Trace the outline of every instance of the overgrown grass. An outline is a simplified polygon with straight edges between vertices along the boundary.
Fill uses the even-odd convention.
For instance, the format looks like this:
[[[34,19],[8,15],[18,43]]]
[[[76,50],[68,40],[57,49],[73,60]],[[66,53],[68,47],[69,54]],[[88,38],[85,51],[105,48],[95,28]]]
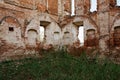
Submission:
[[[55,51],[57,52],[45,53],[44,52],[43,58],[39,59],[32,58],[20,60],[12,61],[7,61],[0,63],[0,80],[120,80],[120,65],[115,64],[106,60],[101,63],[99,61],[97,58],[95,60],[91,60],[87,59],[87,58],[84,54],[79,57],[74,57],[70,55],[69,55],[64,51]]]

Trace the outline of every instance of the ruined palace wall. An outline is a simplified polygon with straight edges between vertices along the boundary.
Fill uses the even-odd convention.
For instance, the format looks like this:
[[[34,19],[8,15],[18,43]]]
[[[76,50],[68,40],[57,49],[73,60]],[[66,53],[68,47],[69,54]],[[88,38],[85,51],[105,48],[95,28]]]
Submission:
[[[22,54],[26,52],[27,49],[32,50],[40,50],[37,48],[41,48],[46,50],[48,49],[64,46],[70,46],[74,47],[74,44],[77,48],[77,49],[81,48],[80,43],[78,37],[79,31],[79,27],[82,26],[84,27],[84,44],[83,48],[88,49],[96,49],[102,54],[110,53],[111,50],[114,53],[119,53],[120,45],[119,37],[120,23],[120,10],[119,6],[116,6],[116,1],[114,0],[97,0],[97,11],[91,12],[90,13],[90,8],[91,4],[90,0],[75,0],[75,15],[71,15],[71,0],[1,0],[0,3],[0,52],[1,50],[0,55],[2,55],[6,56],[10,53],[18,53],[14,51],[17,51],[23,53]],[[40,26],[41,26],[45,29],[44,34],[44,42],[40,41]],[[18,51],[18,49],[21,49],[21,51]]]

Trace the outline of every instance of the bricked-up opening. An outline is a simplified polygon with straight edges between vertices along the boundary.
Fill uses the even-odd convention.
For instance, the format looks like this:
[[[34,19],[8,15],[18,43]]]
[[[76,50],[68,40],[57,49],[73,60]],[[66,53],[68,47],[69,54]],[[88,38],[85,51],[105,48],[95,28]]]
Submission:
[[[95,34],[95,30],[94,29],[91,29],[87,30],[87,35],[86,33],[87,39],[87,45],[88,47],[92,47],[96,46]]]
[[[116,0],[116,5],[119,6],[120,6],[120,0]]]
[[[75,0],[71,0],[71,16],[74,16],[75,14]]]
[[[54,40],[59,40],[60,38],[59,34],[60,35],[61,34],[57,31],[55,32],[54,33]]]
[[[64,36],[63,37],[66,43],[70,41],[69,38],[70,40],[70,33],[71,32],[68,31],[64,32]]]
[[[90,8],[91,6],[90,11],[91,12],[97,11],[97,0],[90,0],[91,1],[91,5]]]
[[[63,35],[63,40],[64,44],[63,42],[64,45],[69,45],[71,42],[71,37],[70,39],[71,36],[69,31],[65,31]]]
[[[118,26],[114,28],[114,46],[119,47],[120,47],[120,26]]]
[[[28,34],[27,32],[28,38],[28,42],[30,46],[36,46],[37,40],[37,35],[38,35],[36,30],[32,29],[28,30]]]
[[[67,31],[65,32],[64,33],[64,38],[68,39],[70,35],[70,33],[71,32]]]
[[[80,42],[80,46],[83,46],[84,44],[84,26],[80,26],[79,29],[79,31],[78,38]]]
[[[40,39],[40,41],[43,42],[44,41],[45,33],[45,28],[42,26],[39,27],[40,35],[39,33]]]
[[[14,28],[13,27],[9,27],[9,31],[13,32],[14,30]]]

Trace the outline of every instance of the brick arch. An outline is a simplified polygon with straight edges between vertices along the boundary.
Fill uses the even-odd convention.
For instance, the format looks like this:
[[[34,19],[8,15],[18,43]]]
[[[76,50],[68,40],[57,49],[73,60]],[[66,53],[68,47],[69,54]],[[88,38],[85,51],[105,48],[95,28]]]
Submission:
[[[39,16],[40,26],[44,27],[44,35],[45,33],[44,37],[45,45],[52,45],[50,44],[55,45],[60,45],[60,41],[61,42],[60,40],[62,31],[61,32],[61,28],[58,22],[60,22],[57,20],[59,19],[47,13],[41,13]]]
[[[93,28],[86,29],[86,33],[88,30],[93,30],[93,29],[95,30],[95,33],[99,34],[99,28],[95,21],[90,17],[89,16],[80,15],[80,16],[74,16],[74,17],[66,18],[66,20],[64,20],[62,25],[64,25],[64,28],[65,26],[72,23],[72,24],[75,24],[76,26],[82,25],[81,21],[83,21],[84,22],[85,20],[88,20],[89,24],[91,24],[93,26]],[[89,39],[87,38],[87,36],[86,36],[86,39],[84,39],[84,46],[86,46],[86,47],[97,47],[98,46],[98,36],[95,34],[94,37],[93,36]],[[90,44],[92,40],[92,42],[94,41],[94,43]],[[79,22],[80,21],[80,22]],[[78,22],[78,23],[77,22]],[[85,34],[86,35],[86,34]]]
[[[36,46],[37,44],[37,39],[38,33],[36,29],[29,29],[27,32],[27,40],[28,44],[26,45],[32,46]]]
[[[116,27],[117,27],[119,26],[114,26],[115,22],[119,19],[120,19],[120,14],[119,14],[115,16],[113,21],[111,25],[110,26],[110,30],[109,28],[110,34],[110,44],[111,46],[115,46],[115,44],[114,40],[115,40],[114,36],[115,32],[114,32]]]
[[[100,33],[99,28],[95,21],[90,17],[89,16],[79,15],[80,16],[76,16],[64,19],[61,24],[63,26],[67,25],[67,24],[71,23],[77,18],[81,18],[88,19],[90,23],[94,25],[94,26],[97,31],[97,33]]]
[[[10,22],[14,23],[17,23],[18,27],[21,27],[21,25],[18,20],[19,19],[14,18],[16,17],[8,16],[3,17],[0,21],[0,24],[2,24],[2,22],[8,19],[9,19],[13,20]]]
[[[39,15],[39,19],[40,21],[42,17],[47,18],[48,16],[49,20],[47,19],[45,20],[44,18],[45,21],[54,22],[58,23],[57,19],[53,17],[49,14],[45,13],[42,13]]]
[[[21,37],[23,37],[21,28],[22,28],[21,24],[20,23],[17,18],[16,18],[12,16],[5,16],[0,20],[0,24],[2,24],[3,21],[8,21],[9,23],[9,21],[14,24],[16,24],[16,27],[20,27],[21,33]]]
[[[86,34],[87,38],[85,42],[85,46],[89,47],[93,47],[98,46],[98,40],[95,35],[95,29],[88,29]],[[91,42],[92,42],[92,43],[91,44]]]
[[[88,19],[91,24],[94,25],[93,28],[94,26],[97,31],[97,33],[100,33],[98,25],[96,23],[91,17],[87,16],[80,15],[75,17],[74,16],[74,20],[76,18],[81,18]]]
[[[35,29],[30,29],[26,31],[28,32],[27,33],[30,31],[35,31],[38,35],[38,31]]]
[[[25,31],[25,35],[26,39],[27,37],[28,30],[32,29],[33,31],[33,29],[37,31],[38,35],[39,35],[38,29],[37,29],[34,27],[29,26],[31,27],[28,26],[32,23],[33,25],[35,21],[36,22],[37,21],[36,27],[37,25],[38,27],[41,26],[45,27],[44,28],[46,33],[46,27],[50,27],[48,26],[44,26],[43,25],[44,23],[47,24],[45,23],[49,24],[54,23],[59,27],[58,23],[56,22],[58,21],[54,21],[56,20],[52,18],[49,14],[45,13],[42,13],[38,15],[31,20],[30,21],[28,25],[26,25]],[[42,25],[40,24],[42,20],[43,24]]]
[[[0,24],[3,24],[0,26],[2,31],[1,32],[3,35],[4,33],[4,37],[2,34],[1,38],[5,40],[9,43],[14,43],[12,44],[17,43],[17,44],[22,41],[22,34],[21,25],[17,19],[11,16],[7,16],[3,17],[0,21]]]
[[[34,31],[38,34],[39,34],[38,30],[34,28],[29,28],[27,27],[25,31],[25,37],[29,36],[27,35],[29,31]]]
[[[120,15],[119,13],[116,17],[115,15],[115,18],[112,23],[110,27],[110,32],[111,32],[113,27],[116,27],[114,25],[117,20],[120,19]]]

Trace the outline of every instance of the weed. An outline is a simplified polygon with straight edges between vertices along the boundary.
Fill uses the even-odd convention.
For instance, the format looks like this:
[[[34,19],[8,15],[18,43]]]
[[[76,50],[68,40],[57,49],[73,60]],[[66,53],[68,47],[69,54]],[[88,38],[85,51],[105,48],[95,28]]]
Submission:
[[[108,61],[108,60],[103,61],[102,65],[96,58],[93,60],[88,59],[84,52],[80,57],[75,57],[71,55],[70,55],[64,50],[60,50],[58,51],[52,52],[46,53],[48,52],[43,53],[43,57],[44,56],[42,59],[36,58],[29,58],[21,60],[12,61],[8,61],[2,62],[0,64],[0,80],[120,80],[120,65],[118,65]]]

